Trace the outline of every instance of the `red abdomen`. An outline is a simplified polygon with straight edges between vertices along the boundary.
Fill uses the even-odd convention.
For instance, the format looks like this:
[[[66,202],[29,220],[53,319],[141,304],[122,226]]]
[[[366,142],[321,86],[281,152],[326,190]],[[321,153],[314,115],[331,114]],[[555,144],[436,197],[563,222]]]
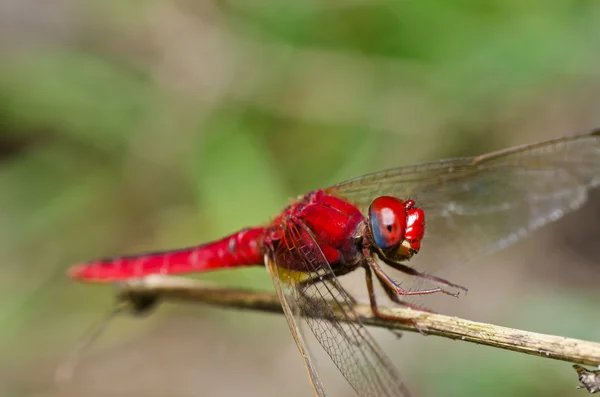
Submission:
[[[170,274],[198,272],[235,267],[257,265],[263,265],[265,228],[260,228],[246,229],[214,242],[178,250],[150,253],[132,256],[119,257],[106,259],[74,266],[68,272],[71,278],[94,282],[107,282],[120,281],[147,276],[153,274]]]

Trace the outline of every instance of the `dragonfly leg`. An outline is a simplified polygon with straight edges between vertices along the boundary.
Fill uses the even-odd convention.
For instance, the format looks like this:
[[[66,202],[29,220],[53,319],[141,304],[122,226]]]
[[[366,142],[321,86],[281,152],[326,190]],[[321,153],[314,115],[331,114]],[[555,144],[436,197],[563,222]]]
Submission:
[[[383,289],[389,298],[395,303],[402,306],[417,310],[431,313],[435,313],[433,311],[427,308],[412,304],[401,300],[398,294],[396,294],[394,290],[390,288],[378,278],[378,279]]]
[[[427,335],[420,327],[415,319],[405,319],[401,317],[385,314],[380,311],[377,304],[376,299],[374,288],[372,270],[367,264],[364,268],[366,273],[366,279],[367,287],[371,309],[375,316],[384,320],[393,321],[399,321],[408,322],[412,323],[419,332],[424,335]],[[399,336],[398,334],[395,335]]]
[[[443,284],[452,287],[460,289],[466,292],[468,292],[467,288],[438,277],[425,273],[420,272],[415,269],[411,267],[398,262],[392,261],[387,258],[380,256],[381,259],[389,266],[406,274],[422,278]]]
[[[346,274],[355,269],[353,268],[348,269],[342,269],[342,271],[335,271],[332,273],[328,273],[324,275],[316,275],[312,277],[297,284],[297,286],[302,292],[309,286],[321,282],[325,283],[334,279],[339,276]],[[354,305],[358,303],[356,299],[350,294],[340,285],[337,285],[338,289],[341,289],[352,305]]]
[[[423,295],[432,294],[440,292],[452,296],[457,297],[459,293],[453,293],[445,290],[439,287],[429,289],[415,290],[410,291],[404,289],[388,276],[374,259],[367,248],[363,248],[363,254],[369,266],[375,273],[375,274],[382,284],[391,289],[395,294],[408,296],[415,295]]]
[[[426,308],[403,301],[399,297],[394,291],[390,289],[378,279],[383,289],[389,298],[395,303],[402,306],[410,308],[414,310],[418,310],[433,313],[432,311]],[[390,330],[399,340],[403,335],[402,331],[394,329]],[[419,328],[419,326],[416,321],[412,321],[414,325],[421,334],[426,335],[426,334],[423,330]]]

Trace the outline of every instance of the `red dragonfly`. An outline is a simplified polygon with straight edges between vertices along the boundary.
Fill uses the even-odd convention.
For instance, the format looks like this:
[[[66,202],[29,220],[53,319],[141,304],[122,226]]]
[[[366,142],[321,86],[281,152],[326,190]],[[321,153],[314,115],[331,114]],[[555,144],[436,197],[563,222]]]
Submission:
[[[479,156],[452,159],[372,173],[299,197],[267,225],[243,230],[217,241],[178,250],[112,258],[74,266],[68,271],[71,278],[89,282],[112,282],[144,277],[148,275],[185,273],[264,264],[271,275],[291,331],[302,356],[316,395],[324,396],[325,392],[298,326],[301,317],[306,320],[315,337],[359,396],[410,396],[392,363],[363,325],[353,307],[354,300],[340,284],[338,277],[360,268],[365,271],[367,289],[373,314],[388,320],[400,320],[379,312],[374,289],[376,280],[394,302],[406,306],[402,296],[441,293],[451,294],[445,287],[463,288],[445,280],[417,270],[419,263],[465,261],[481,254],[505,247],[538,228],[580,207],[587,199],[588,190],[600,184],[600,130],[588,134],[566,137],[502,150]],[[438,287],[418,290],[405,290],[385,272],[383,264],[419,279],[435,283]],[[343,311],[346,321],[338,322],[333,311]]]

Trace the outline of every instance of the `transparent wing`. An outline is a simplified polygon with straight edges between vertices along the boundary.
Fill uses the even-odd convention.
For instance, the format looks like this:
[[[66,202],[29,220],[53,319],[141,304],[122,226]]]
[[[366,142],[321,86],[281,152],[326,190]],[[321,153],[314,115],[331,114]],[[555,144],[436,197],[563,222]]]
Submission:
[[[275,263],[280,258],[282,263],[286,262],[284,256],[291,255],[299,261],[299,273],[273,266],[271,271],[277,288],[283,295],[282,301],[288,306],[298,307],[298,314],[304,318],[315,337],[350,384],[360,397],[373,397],[410,396],[394,366],[361,322],[359,317],[352,307],[351,299],[339,283],[330,265],[325,258],[309,229],[302,224],[290,222],[287,227],[285,237],[275,250]],[[296,318],[289,316],[288,321],[294,333],[299,331]],[[344,321],[338,321],[335,312],[343,314]],[[322,281],[316,282],[306,281],[320,279]],[[311,362],[308,356],[305,361]]]
[[[578,208],[586,201],[589,189],[600,185],[600,130],[589,134],[566,137],[540,143],[520,146],[475,157],[459,158],[378,172],[341,183],[325,190],[356,204],[365,214],[373,198],[384,195],[415,199],[417,206],[425,210],[426,222],[426,231],[421,250],[411,261],[411,265],[425,267],[432,262],[459,263],[489,252],[506,247],[542,226],[557,220],[569,212]]]
[[[280,301],[292,335],[299,350],[314,391],[314,395],[318,397],[327,397],[315,367],[311,359],[305,342],[302,336],[296,317],[299,313],[298,308],[294,299],[289,299],[290,293],[289,286],[281,283],[280,278],[279,271],[272,257],[267,254],[265,258],[265,264],[274,281],[276,291]]]

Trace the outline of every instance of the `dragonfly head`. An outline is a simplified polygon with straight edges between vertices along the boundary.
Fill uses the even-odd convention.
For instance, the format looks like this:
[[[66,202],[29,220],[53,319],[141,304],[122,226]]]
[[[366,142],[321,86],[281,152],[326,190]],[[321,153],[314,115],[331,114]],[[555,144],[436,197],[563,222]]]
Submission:
[[[418,252],[420,248],[420,244],[424,234],[425,222],[424,212],[421,209],[414,207],[414,201],[410,199],[405,201],[389,196],[381,196],[374,199],[369,208],[369,231],[375,244],[385,256],[393,260],[404,260],[408,259]]]

